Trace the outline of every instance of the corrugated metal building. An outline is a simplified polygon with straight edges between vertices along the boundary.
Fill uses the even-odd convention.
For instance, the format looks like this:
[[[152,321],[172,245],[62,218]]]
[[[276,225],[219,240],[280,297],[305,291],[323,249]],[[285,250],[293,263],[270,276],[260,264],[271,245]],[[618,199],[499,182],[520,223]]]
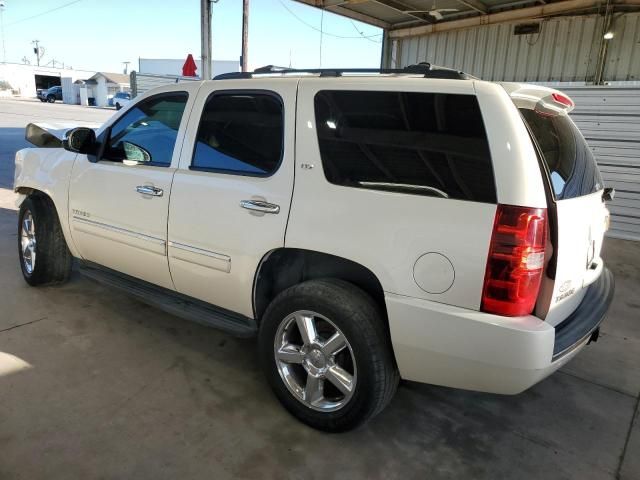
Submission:
[[[437,7],[432,0],[298,0],[304,3],[384,28],[384,45],[382,51],[382,67],[400,68],[421,62],[427,62],[461,70],[486,80],[549,83],[567,92],[577,103],[572,115],[596,155],[606,184],[616,189],[616,197],[610,205],[612,224],[610,235],[640,241],[640,0],[437,0]]]
[[[514,28],[517,23],[504,23],[473,28],[440,32],[420,36],[397,38],[394,57],[388,64],[402,67],[421,62],[428,62],[461,70],[486,80],[541,82],[593,82],[595,79],[603,36],[604,17],[599,14],[545,19],[539,22],[539,33],[524,35],[514,35]],[[603,75],[604,81],[631,81],[640,80],[640,12],[614,18],[609,28],[616,35],[607,43],[608,50]]]
[[[132,96],[135,97],[142,94],[151,89],[170,84],[188,81],[199,81],[199,78],[195,77],[188,77],[173,75],[142,74],[135,71],[132,71],[130,75],[130,81]]]
[[[608,205],[612,215],[610,235],[619,238],[634,240],[640,240],[640,87],[607,86],[599,87],[567,87],[562,90],[570,95],[577,105],[572,116],[593,150],[598,161],[605,184],[616,189],[615,199]]]

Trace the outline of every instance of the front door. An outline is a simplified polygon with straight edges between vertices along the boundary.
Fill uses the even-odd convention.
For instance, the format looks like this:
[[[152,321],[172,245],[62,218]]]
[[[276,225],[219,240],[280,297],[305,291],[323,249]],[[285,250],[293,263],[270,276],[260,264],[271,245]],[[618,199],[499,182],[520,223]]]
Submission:
[[[247,82],[224,80],[204,85],[201,89],[191,118],[179,169],[175,175],[169,212],[168,245],[170,269],[176,289],[182,293],[249,317],[253,317],[252,294],[255,272],[262,259],[268,252],[283,246],[293,186],[295,106],[297,79],[260,80],[255,78],[251,83],[251,90],[246,90]]]
[[[173,289],[166,253],[167,218],[172,180],[179,160],[180,150],[186,126],[186,111],[193,101],[189,96],[195,96],[196,85],[181,85],[173,91],[144,98],[133,105],[98,137],[104,145],[96,159],[80,155],[74,165],[70,188],[70,213],[72,238],[82,258],[163,287]]]

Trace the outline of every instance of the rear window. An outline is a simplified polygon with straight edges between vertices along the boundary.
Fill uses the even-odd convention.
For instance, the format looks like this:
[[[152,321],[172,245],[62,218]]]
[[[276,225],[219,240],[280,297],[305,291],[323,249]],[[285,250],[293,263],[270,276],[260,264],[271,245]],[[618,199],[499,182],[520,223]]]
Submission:
[[[472,95],[445,94],[409,92],[347,91],[320,91],[315,96],[315,113],[319,145],[325,176],[330,183],[343,186],[492,203],[497,201],[490,153],[484,125],[476,97]]]
[[[543,160],[549,172],[553,190],[558,200],[580,197],[597,191],[603,188],[603,182],[594,156],[581,133],[567,114],[552,116],[539,113],[531,109],[521,108],[521,112],[541,150]]]

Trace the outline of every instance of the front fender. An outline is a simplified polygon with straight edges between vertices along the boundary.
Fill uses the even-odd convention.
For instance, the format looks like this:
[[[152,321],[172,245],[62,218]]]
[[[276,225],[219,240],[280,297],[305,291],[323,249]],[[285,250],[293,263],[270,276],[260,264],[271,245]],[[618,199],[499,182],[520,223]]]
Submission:
[[[68,194],[71,175],[77,154],[58,148],[28,148],[17,151],[15,159],[14,190],[18,194],[17,207],[21,204],[28,193],[34,190],[42,192],[51,198],[55,206],[68,247],[73,255],[77,258],[78,254],[70,234],[69,225]]]

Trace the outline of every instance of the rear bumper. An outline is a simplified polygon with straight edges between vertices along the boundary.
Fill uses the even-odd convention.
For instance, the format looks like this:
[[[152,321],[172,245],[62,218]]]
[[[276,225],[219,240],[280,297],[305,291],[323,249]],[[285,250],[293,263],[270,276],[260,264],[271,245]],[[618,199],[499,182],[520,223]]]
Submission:
[[[613,297],[613,275],[605,268],[599,279],[590,287],[578,309],[556,328],[534,316],[509,318],[389,293],[385,293],[392,341],[397,362],[402,378],[415,381],[471,390],[505,394],[516,394],[528,388],[551,374],[571,359],[589,340],[604,318]]]
[[[613,274],[607,268],[603,268],[601,275],[596,282],[589,286],[583,300],[572,314],[556,326],[553,359],[556,360],[571,352],[574,348],[590,338],[594,331],[598,329],[605,317],[613,298],[615,286]]]

